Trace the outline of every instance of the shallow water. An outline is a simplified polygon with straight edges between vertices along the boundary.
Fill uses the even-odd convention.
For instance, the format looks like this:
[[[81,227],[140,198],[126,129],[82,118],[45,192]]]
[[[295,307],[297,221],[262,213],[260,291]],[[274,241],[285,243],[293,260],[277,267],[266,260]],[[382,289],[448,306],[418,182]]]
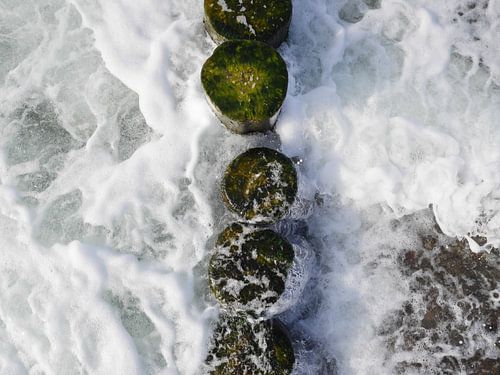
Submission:
[[[239,137],[225,131],[207,106],[199,81],[200,68],[215,46],[203,30],[201,2],[190,0],[99,1],[95,0],[0,0],[0,301],[0,374],[196,374],[206,354],[208,337],[218,311],[206,288],[207,256],[218,232],[232,219],[220,202],[218,186],[223,169],[235,155],[253,145],[276,145],[300,163],[300,199],[290,220],[277,228],[287,235],[294,229],[306,237],[317,255],[312,276],[296,306],[281,316],[294,340],[299,358],[296,374],[468,374],[483,368],[490,373],[500,354],[498,332],[498,253],[493,249],[500,244],[500,2],[496,0],[460,1],[400,0],[362,1],[295,0],[289,40],[278,49],[289,66],[289,94],[278,123],[276,135]]]

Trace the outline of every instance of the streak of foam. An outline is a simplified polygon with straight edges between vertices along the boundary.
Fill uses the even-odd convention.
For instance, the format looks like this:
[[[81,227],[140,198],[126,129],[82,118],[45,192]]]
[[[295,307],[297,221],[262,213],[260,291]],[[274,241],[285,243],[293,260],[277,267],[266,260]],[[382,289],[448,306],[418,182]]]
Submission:
[[[0,299],[0,373],[196,374],[206,353],[206,341],[217,312],[206,286],[206,259],[214,235],[232,220],[220,202],[218,183],[226,165],[238,153],[251,146],[279,145],[274,136],[234,137],[227,133],[208,109],[199,81],[200,68],[214,47],[203,29],[201,4],[193,0],[100,1],[96,0],[0,0],[0,133]],[[308,227],[301,232],[312,245],[319,264],[307,258],[292,284],[307,274],[313,275],[297,305],[281,315],[297,345],[297,374],[359,374],[390,373],[419,361],[425,370],[441,364],[440,344],[454,360],[470,358],[473,346],[481,347],[484,357],[495,357],[492,334],[482,332],[478,321],[463,336],[470,346],[451,347],[445,340],[445,322],[434,327],[438,345],[425,338],[409,350],[402,339],[426,316],[426,290],[412,290],[416,276],[407,274],[400,261],[401,255],[420,246],[423,233],[435,233],[434,217],[425,208],[432,204],[435,219],[448,236],[466,236],[474,250],[489,250],[500,244],[500,133],[497,123],[500,116],[499,1],[309,0],[295,2],[289,39],[279,50],[289,65],[290,81],[289,94],[277,125],[283,151],[300,162],[300,196],[290,217],[304,217]],[[462,300],[434,277],[432,283],[450,302]],[[411,295],[413,312],[393,322]],[[498,286],[483,293],[498,306]],[[462,322],[456,306],[446,306],[453,314],[452,326]],[[471,238],[478,233],[489,239],[480,245]],[[447,236],[436,234],[443,246],[452,242]],[[283,224],[282,232],[289,233],[296,222]],[[435,300],[444,309],[444,300]]]
[[[297,155],[305,161],[309,181],[327,194],[334,192],[361,207],[386,202],[398,216],[432,205],[442,228],[447,234],[462,236],[479,233],[488,237],[489,246],[498,246],[500,239],[497,225],[500,208],[498,203],[500,150],[500,137],[497,127],[500,105],[500,80],[498,44],[492,33],[498,26],[498,11],[493,2],[474,2],[475,6],[450,2],[429,2],[383,1],[379,9],[364,9],[364,16],[354,24],[341,21],[337,12],[345,3],[341,1],[334,5],[318,2],[298,3],[289,43],[283,49],[285,59],[289,62],[294,93],[288,101],[278,126],[284,149],[288,154]],[[471,36],[471,28],[482,37],[478,42]],[[469,9],[469,21],[460,19],[467,16],[465,8]]]

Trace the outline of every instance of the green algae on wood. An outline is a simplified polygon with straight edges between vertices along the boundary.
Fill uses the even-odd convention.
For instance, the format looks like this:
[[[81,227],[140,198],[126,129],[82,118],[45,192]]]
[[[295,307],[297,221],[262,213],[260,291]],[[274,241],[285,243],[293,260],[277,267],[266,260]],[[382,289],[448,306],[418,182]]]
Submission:
[[[229,316],[223,315],[215,329],[206,363],[209,369],[209,374],[214,375],[287,375],[291,373],[294,365],[295,359],[293,348],[281,324],[277,321],[253,322],[242,315]]]
[[[267,43],[276,48],[285,40],[287,36],[292,14],[292,4],[291,0],[204,0],[205,20],[205,26],[209,34],[215,42],[219,44],[227,40],[242,39],[256,40]]]
[[[235,223],[226,228],[219,236],[209,266],[209,282],[212,293],[221,303],[235,310],[240,310],[260,315],[277,302],[284,290],[288,272],[292,265],[294,254],[293,246],[285,239],[270,229],[254,229]]]
[[[261,42],[244,40],[237,40],[224,43],[217,48],[209,59],[204,64],[201,73],[201,81],[209,103],[217,116],[228,129],[236,133],[244,133],[270,130],[274,126],[287,93],[288,75],[286,64],[278,53],[266,44]]]
[[[268,223],[277,221],[286,215],[294,201],[297,193],[297,173],[291,160],[283,154],[268,148],[251,148],[232,161],[226,170],[222,183],[222,192],[224,200],[229,209],[236,213],[246,221],[254,223]]]

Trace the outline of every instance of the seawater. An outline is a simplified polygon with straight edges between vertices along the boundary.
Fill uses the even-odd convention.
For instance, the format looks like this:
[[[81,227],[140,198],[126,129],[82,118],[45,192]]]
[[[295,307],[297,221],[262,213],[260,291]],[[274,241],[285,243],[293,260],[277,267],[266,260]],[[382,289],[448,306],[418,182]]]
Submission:
[[[295,1],[289,38],[279,49],[290,72],[289,93],[277,126],[277,136],[232,136],[220,125],[206,104],[199,80],[200,68],[215,47],[202,28],[202,1],[182,0],[0,0],[0,374],[196,374],[201,367],[218,310],[206,287],[206,260],[215,236],[231,219],[220,202],[218,183],[226,165],[235,155],[253,145],[272,145],[299,161],[301,181],[298,215],[302,216],[305,234],[317,257],[304,297],[282,317],[294,339],[299,359],[296,374],[347,374],[442,373],[443,358],[456,358],[455,374],[468,371],[460,359],[472,357],[478,347],[484,358],[498,358],[495,332],[484,332],[479,321],[460,336],[465,344],[454,345],[440,337],[451,329],[444,317],[433,329],[438,339],[406,339],[414,321],[397,315],[407,310],[407,316],[425,315],[428,294],[401,262],[401,256],[431,233],[444,247],[456,235],[474,250],[492,257],[500,242],[500,1],[418,0],[345,1],[313,0]],[[462,297],[431,277],[438,295],[434,300],[440,308],[446,303],[460,326]],[[485,287],[491,305],[498,309],[498,278]],[[471,239],[478,234],[487,238],[486,242]],[[459,277],[450,274],[451,285]]]

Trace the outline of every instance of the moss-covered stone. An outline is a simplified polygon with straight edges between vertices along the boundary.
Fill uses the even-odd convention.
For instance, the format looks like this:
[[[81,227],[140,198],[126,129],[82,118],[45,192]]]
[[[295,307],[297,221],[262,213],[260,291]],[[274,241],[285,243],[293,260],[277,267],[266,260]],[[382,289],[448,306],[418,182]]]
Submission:
[[[240,155],[230,163],[225,173],[222,184],[223,197],[228,207],[246,221],[257,223],[262,222],[273,222],[278,220],[286,214],[293,203],[297,193],[297,173],[291,160],[284,155],[274,150],[267,148],[253,148]]]
[[[206,361],[211,375],[287,375],[291,373],[295,360],[293,348],[284,330],[279,322],[275,321],[257,322],[251,322],[243,316],[223,316],[215,330],[210,351]]]
[[[291,0],[204,0],[205,18],[205,25],[209,34],[216,43],[221,43],[228,40],[241,39],[257,40],[267,43],[276,48],[285,40],[287,36],[292,14],[292,5]]]
[[[264,43],[246,40],[228,41],[218,47],[202,67],[201,79],[208,101],[215,113],[226,127],[235,133],[244,133],[270,130],[274,125],[287,93],[288,77],[286,64],[277,52]]]
[[[219,235],[217,243],[209,265],[209,281],[211,290],[216,298],[225,305],[237,310],[243,310],[259,315],[276,302],[284,291],[288,272],[292,264],[294,255],[293,247],[282,237],[270,229],[258,230],[238,224],[232,224]]]

